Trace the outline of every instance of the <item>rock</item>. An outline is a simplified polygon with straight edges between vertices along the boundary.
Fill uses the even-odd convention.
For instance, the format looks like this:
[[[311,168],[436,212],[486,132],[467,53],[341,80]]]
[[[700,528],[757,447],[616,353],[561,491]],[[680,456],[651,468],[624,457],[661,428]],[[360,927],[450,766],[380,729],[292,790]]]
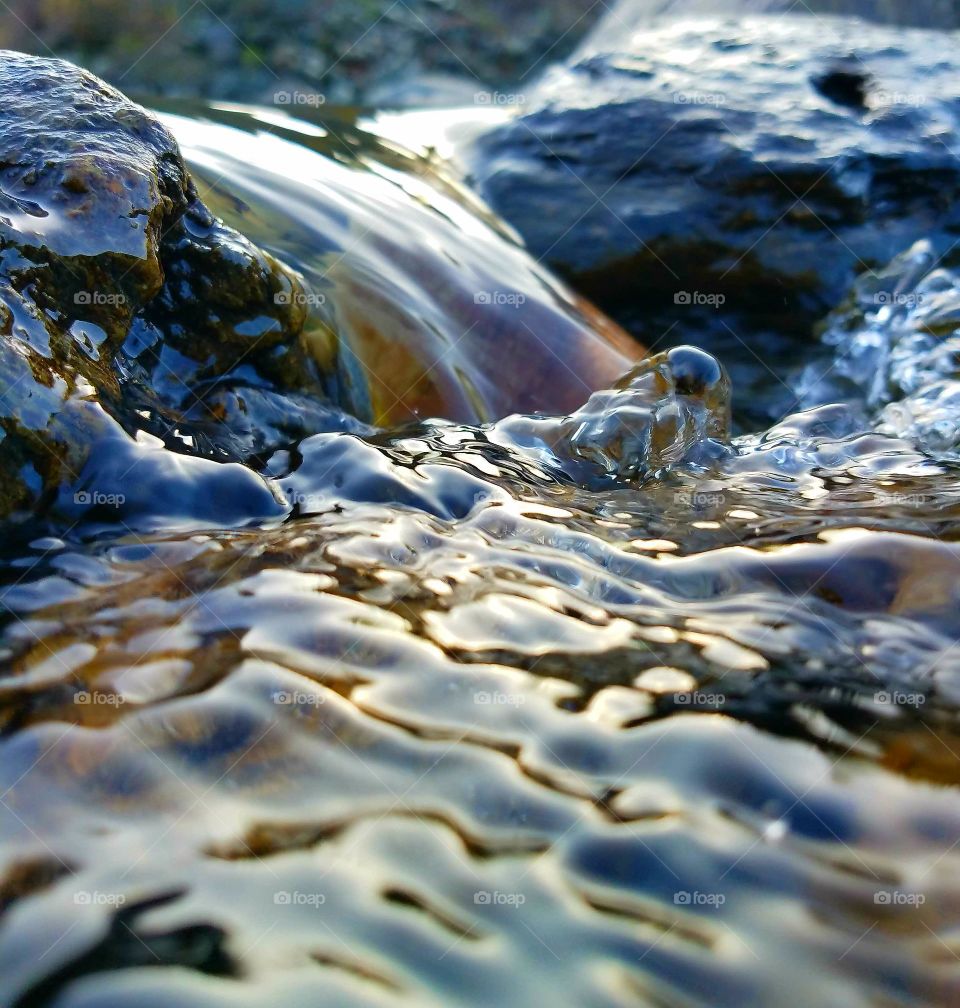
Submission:
[[[722,328],[711,316],[723,304],[726,322],[742,337],[763,328],[808,335],[811,323],[835,305],[857,272],[879,266],[923,235],[939,250],[950,246],[960,231],[960,69],[952,36],[930,31],[885,28],[836,17],[760,16],[747,18],[658,21],[633,34],[605,35],[614,50],[583,48],[574,62],[549,72],[528,97],[521,116],[479,137],[461,155],[484,197],[523,237],[531,250],[652,345],[671,322],[690,329]]]
[[[159,405],[149,388],[137,384],[120,349],[132,332],[188,350],[195,359],[217,361],[222,355],[245,353],[251,365],[268,362],[265,370],[312,368],[305,356],[294,365],[305,312],[299,299],[288,295],[299,286],[295,275],[214,218],[200,202],[172,137],[154,117],[85,71],[64,62],[5,52],[0,53],[0,92],[4,113],[0,129],[0,425],[2,431],[0,515],[35,506],[63,483],[77,481],[98,445],[141,429],[163,431],[176,425],[178,416]]]

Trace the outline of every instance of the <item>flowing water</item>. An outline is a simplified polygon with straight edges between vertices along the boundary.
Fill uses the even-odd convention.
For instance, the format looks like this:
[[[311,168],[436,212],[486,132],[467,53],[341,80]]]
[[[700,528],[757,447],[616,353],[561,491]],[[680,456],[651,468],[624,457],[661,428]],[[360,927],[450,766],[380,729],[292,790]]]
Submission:
[[[20,527],[4,544],[0,768],[0,973],[10,1006],[515,1005],[943,1006],[960,1001],[960,731],[960,547],[955,412],[960,278],[917,246],[828,321],[821,343],[775,374],[751,354],[722,362],[687,348],[633,366],[623,336],[514,254],[486,213],[435,166],[349,124],[316,127],[231,109],[168,119],[216,212],[302,272],[314,294],[318,356],[331,353],[325,332],[346,333],[339,399],[365,418],[308,416],[318,432],[248,457],[272,488],[273,513],[218,528],[198,502],[215,489],[198,474],[195,499],[161,502],[175,518],[140,526],[129,516]],[[737,396],[722,365],[751,375],[794,411],[768,430],[730,437]],[[444,256],[460,291],[486,291],[505,313],[499,322],[442,299]],[[384,334],[400,329],[414,357],[360,381],[354,363],[376,369]],[[533,306],[529,337],[498,344],[497,331],[519,331],[509,312]],[[470,388],[443,419],[428,419],[435,397]],[[431,357],[440,361],[438,385],[407,396]],[[574,317],[591,333],[565,343],[557,320]]]

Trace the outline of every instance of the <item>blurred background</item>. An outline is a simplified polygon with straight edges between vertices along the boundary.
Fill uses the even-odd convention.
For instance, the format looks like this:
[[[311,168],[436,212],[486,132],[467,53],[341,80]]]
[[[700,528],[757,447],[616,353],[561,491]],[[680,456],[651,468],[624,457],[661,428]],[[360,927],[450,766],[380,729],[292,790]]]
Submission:
[[[595,25],[604,18],[611,37],[660,14],[768,11],[858,14],[879,21],[940,28],[960,26],[957,0],[623,0],[619,5],[603,0],[554,0],[522,3],[515,0],[142,0],[10,0],[0,6],[0,46],[67,58],[87,67],[129,94],[272,103],[276,91],[311,91],[330,104],[404,107],[464,104],[477,90],[520,89],[551,63],[568,55]]]
[[[127,93],[271,103],[275,92],[301,90],[322,94],[327,103],[389,105],[460,104],[478,89],[520,84],[548,62],[566,56],[607,9],[598,0],[552,0],[548,3],[519,3],[515,0],[255,0],[75,0],[11,0],[0,8],[0,44],[6,48],[65,57],[85,66]]]

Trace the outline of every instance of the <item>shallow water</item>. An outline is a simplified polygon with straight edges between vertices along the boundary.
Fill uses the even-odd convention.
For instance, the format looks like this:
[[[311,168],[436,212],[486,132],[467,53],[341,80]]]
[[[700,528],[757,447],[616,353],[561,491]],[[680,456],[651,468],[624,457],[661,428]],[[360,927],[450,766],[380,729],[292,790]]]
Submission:
[[[851,320],[827,327],[822,346],[769,380],[769,396],[813,407],[755,435],[728,436],[737,390],[710,359],[692,352],[652,359],[607,393],[614,375],[586,376],[576,400],[539,417],[510,416],[495,395],[547,365],[564,375],[563,342],[512,349],[493,373],[475,342],[462,343],[463,369],[489,384],[488,415],[375,427],[344,418],[249,463],[269,481],[272,508],[219,528],[196,475],[196,500],[161,501],[147,526],[132,512],[89,511],[77,524],[22,525],[4,544],[0,892],[0,969],[11,1006],[348,1005],[949,1005],[960,999],[958,849],[960,497],[953,445],[934,444],[887,412],[944,375],[920,364],[872,397],[836,361],[861,342],[903,349],[917,299],[884,316],[875,297]],[[440,205],[463,235],[462,265],[481,263],[496,284],[517,267],[484,256],[483,212],[412,157],[402,169],[369,139],[359,161],[321,162],[305,127],[282,122],[283,143],[304,139],[283,188],[268,140],[244,147],[251,118],[235,109],[219,125],[169,118],[219,212],[308,277],[318,313],[339,310],[352,276],[388,277],[391,307],[446,339],[456,325],[427,277],[378,272],[390,256],[375,244],[341,238],[389,203],[397,228],[422,237],[419,216],[385,184]],[[540,274],[516,280],[525,291],[539,284],[555,318],[583,310]],[[339,279],[318,237],[326,230],[351,253]],[[823,392],[839,371],[844,406]],[[745,355],[728,369],[761,368]]]

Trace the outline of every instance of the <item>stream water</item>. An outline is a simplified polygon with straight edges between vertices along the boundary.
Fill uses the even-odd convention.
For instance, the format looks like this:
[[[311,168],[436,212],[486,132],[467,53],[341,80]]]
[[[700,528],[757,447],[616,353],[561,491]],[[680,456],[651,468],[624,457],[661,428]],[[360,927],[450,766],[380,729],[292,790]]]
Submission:
[[[245,462],[270,488],[269,507],[218,526],[196,502],[217,491],[198,469],[194,499],[159,502],[145,523],[136,511],[88,511],[75,523],[20,525],[3,543],[0,705],[0,965],[6,1005],[62,1008],[365,1005],[933,1006],[960,1002],[960,731],[960,488],[956,466],[958,274],[917,245],[832,317],[821,340],[773,372],[747,347],[724,361],[687,348],[634,365],[627,337],[515,251],[508,232],[435,164],[344,120],[321,127],[239,107],[167,116],[210,207],[305,276],[319,357],[339,332],[338,402],[353,409],[301,416],[306,432],[270,423],[270,399],[251,383],[223,405],[256,418]],[[768,430],[730,435],[738,394],[726,371],[748,376],[786,416]]]

